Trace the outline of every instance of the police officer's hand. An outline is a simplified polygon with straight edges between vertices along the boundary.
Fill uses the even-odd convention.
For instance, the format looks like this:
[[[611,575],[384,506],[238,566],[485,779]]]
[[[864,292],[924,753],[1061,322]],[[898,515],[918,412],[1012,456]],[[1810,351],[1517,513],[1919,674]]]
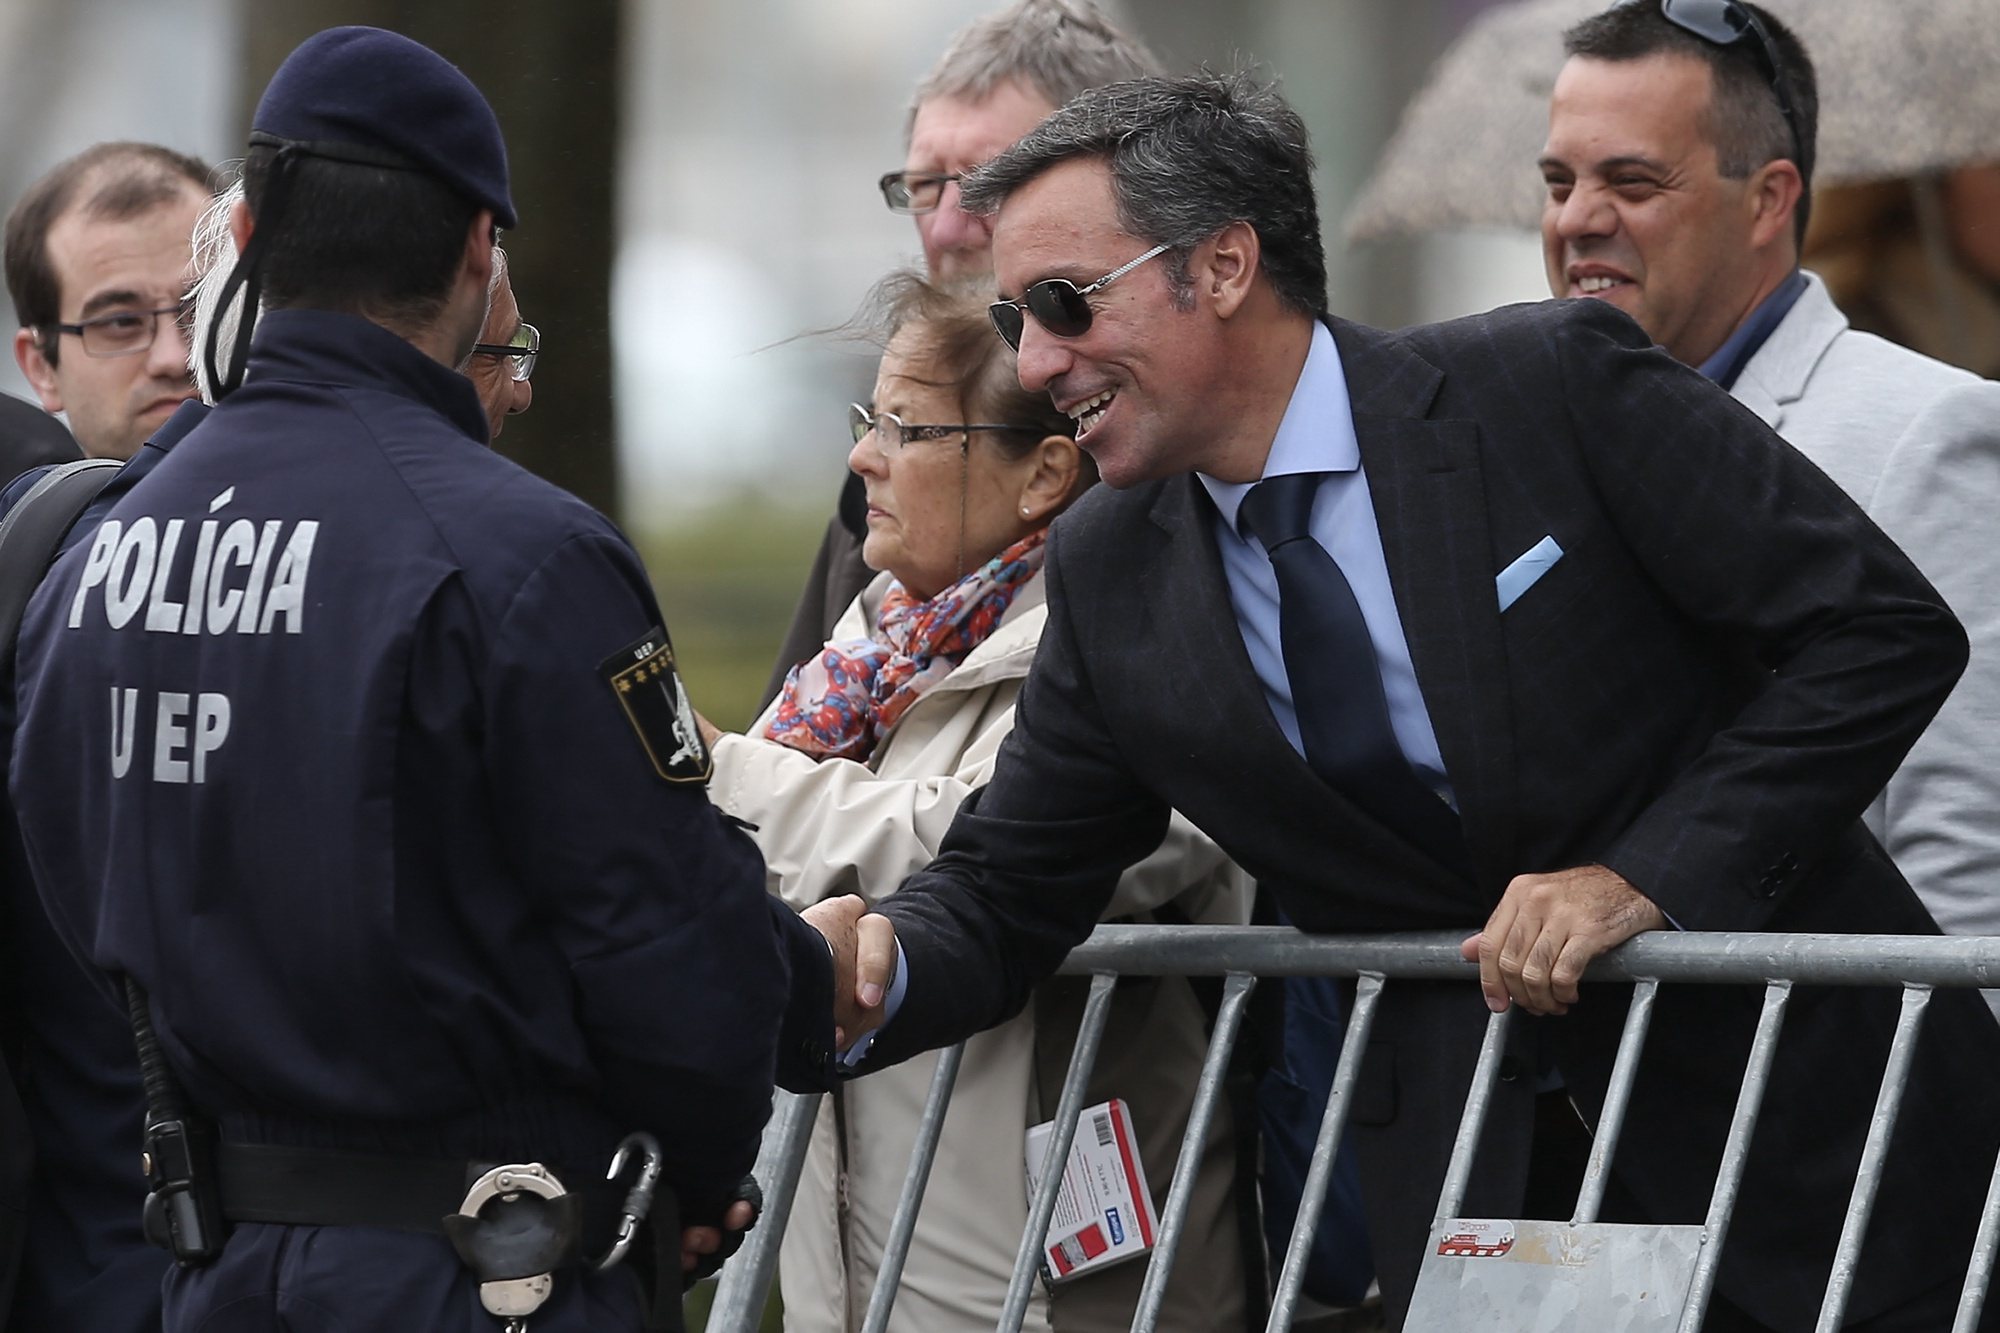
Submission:
[[[748,1200],[738,1200],[732,1204],[723,1219],[721,1227],[697,1226],[683,1229],[681,1240],[681,1265],[684,1272],[693,1272],[705,1257],[714,1255],[722,1246],[723,1232],[740,1233],[746,1230],[758,1215]]]
[[[1490,1010],[1501,1013],[1514,1001],[1536,1015],[1562,1014],[1579,999],[1578,984],[1589,961],[1642,931],[1663,928],[1669,923],[1660,908],[1630,883],[1603,865],[1588,865],[1553,873],[1515,876],[1483,932],[1462,942],[1461,956],[1480,965],[1482,988]]]
[[[882,1002],[893,976],[899,955],[892,924],[884,917],[869,912],[866,900],[855,894],[815,903],[800,915],[826,938],[835,964],[834,1013],[837,1046],[844,1051],[859,1037],[879,1026],[883,1020]]]

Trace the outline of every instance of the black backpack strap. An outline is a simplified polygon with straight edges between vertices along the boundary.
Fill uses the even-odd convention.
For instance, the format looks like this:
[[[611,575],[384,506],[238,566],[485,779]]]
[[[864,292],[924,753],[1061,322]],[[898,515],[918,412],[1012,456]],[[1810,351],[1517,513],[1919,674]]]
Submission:
[[[88,458],[52,467],[0,521],[0,650],[11,654],[26,605],[53,560],[57,548],[74,523],[122,465],[119,460]]]
[[[117,460],[87,459],[52,467],[0,521],[0,653],[11,655],[26,604],[45,573],[62,538],[120,465]],[[0,1048],[0,1197],[0,1328],[7,1323],[26,1225],[25,1203],[34,1160],[26,1116],[7,1063],[7,1051]]]

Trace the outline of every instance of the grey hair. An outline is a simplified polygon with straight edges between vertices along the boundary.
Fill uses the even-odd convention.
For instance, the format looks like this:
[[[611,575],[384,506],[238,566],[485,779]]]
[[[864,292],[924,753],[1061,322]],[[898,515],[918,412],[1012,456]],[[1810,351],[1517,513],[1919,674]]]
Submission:
[[[961,180],[962,207],[974,214],[994,213],[1012,192],[1063,161],[1081,157],[1102,159],[1111,173],[1120,224],[1132,236],[1171,248],[1166,263],[1183,307],[1193,300],[1187,260],[1192,249],[1235,221],[1250,224],[1259,238],[1261,270],[1285,307],[1318,317],[1327,307],[1325,261],[1312,179],[1313,163],[1304,122],[1270,84],[1241,71],[1224,75],[1205,71],[1185,77],[1132,80],[1086,91],[1073,98],[1018,143]]]
[[[1019,0],[1014,5],[974,21],[959,31],[917,89],[906,120],[906,145],[917,110],[926,101],[943,97],[979,102],[1008,82],[1019,81],[1057,107],[1082,91],[1108,83],[1163,74],[1165,68],[1142,42],[1117,27],[1093,0]]]
[[[491,248],[491,268],[486,294],[486,301],[481,320],[481,331],[490,317],[493,304],[508,275],[508,258],[504,249],[497,241]],[[459,374],[468,374],[476,351],[468,350],[466,354],[454,368]]]
[[[211,405],[217,401],[214,384],[209,380],[201,349],[207,346],[210,329],[219,325],[217,337],[218,361],[226,362],[234,346],[242,306],[239,300],[222,309],[220,297],[238,257],[230,222],[234,207],[245,195],[240,175],[210,202],[198,219],[193,234],[191,259],[193,316],[188,343],[189,366],[203,401]],[[228,365],[219,365],[218,371],[227,377]]]

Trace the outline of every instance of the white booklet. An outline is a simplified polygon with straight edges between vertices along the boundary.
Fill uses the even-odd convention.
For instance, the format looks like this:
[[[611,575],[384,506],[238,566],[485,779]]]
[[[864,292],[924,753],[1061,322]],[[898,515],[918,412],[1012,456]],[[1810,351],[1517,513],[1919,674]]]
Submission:
[[[1150,1252],[1157,1223],[1127,1105],[1121,1098],[1084,1109],[1068,1156],[1045,1249],[1045,1273],[1053,1284]],[[1025,1161],[1030,1196],[1040,1181],[1053,1121],[1027,1130]]]

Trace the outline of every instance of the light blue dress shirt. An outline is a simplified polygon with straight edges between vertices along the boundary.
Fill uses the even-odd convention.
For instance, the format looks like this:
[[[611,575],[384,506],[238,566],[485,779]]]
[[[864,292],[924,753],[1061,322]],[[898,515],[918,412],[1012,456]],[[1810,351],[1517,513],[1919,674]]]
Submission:
[[[892,978],[882,998],[883,1018],[881,1025],[857,1038],[847,1050],[836,1055],[836,1063],[843,1071],[851,1071],[862,1061],[879,1032],[892,1020],[902,1005],[907,988],[907,970],[904,966],[900,940],[895,942]]]
[[[1310,531],[1348,579],[1373,642],[1394,736],[1417,775],[1456,809],[1455,797],[1417,681],[1391,588],[1382,543],[1359,450],[1342,363],[1330,330],[1315,322],[1309,353],[1266,461],[1263,477],[1308,473],[1325,473],[1314,500]],[[1238,626],[1273,715],[1295,750],[1304,753],[1292,688],[1281,651],[1277,576],[1261,543],[1238,532],[1238,513],[1251,485],[1228,483],[1197,473],[1217,509],[1216,538]]]

